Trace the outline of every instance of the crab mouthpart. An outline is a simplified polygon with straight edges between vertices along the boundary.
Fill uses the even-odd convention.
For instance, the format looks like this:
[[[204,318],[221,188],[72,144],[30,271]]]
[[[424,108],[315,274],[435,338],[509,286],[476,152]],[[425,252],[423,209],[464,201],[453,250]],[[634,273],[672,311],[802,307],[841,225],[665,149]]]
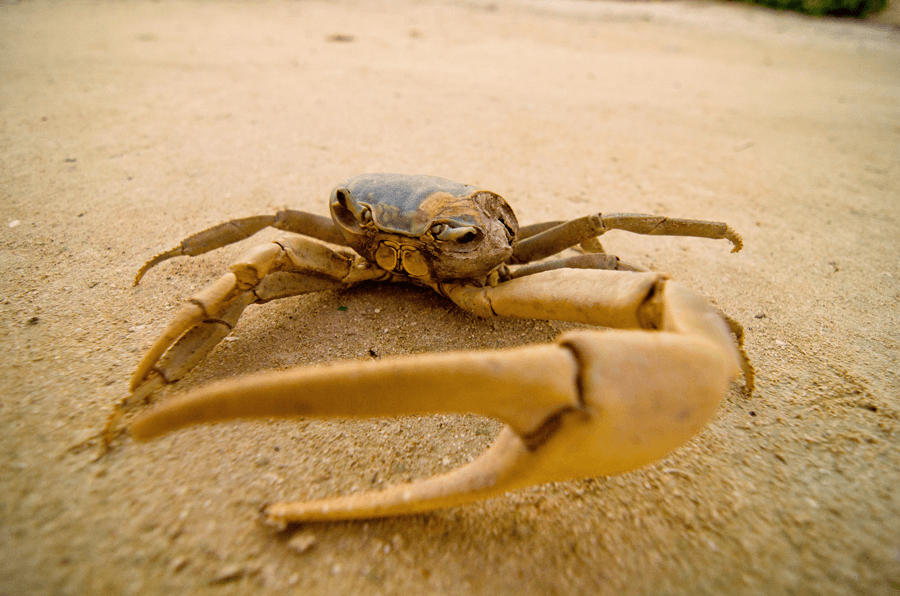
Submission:
[[[389,240],[383,240],[375,251],[375,260],[381,268],[417,278],[425,278],[429,276],[430,270],[427,261],[422,253],[417,247]]]

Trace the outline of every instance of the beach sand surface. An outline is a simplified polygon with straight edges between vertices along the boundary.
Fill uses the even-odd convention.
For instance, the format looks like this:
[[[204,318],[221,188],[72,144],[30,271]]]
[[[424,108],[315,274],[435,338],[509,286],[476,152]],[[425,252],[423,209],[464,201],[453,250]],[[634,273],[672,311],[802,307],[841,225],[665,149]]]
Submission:
[[[897,334],[900,305],[900,36],[890,22],[815,19],[738,4],[547,2],[176,2],[7,2],[0,6],[0,534],[0,594],[636,594],[897,594],[900,589],[900,389]],[[326,215],[329,189],[350,175],[380,171],[431,174],[490,189],[509,200],[522,223],[620,211],[726,221],[744,237],[745,249],[732,255],[727,242],[608,233],[603,246],[629,262],[670,274],[743,324],[758,378],[752,397],[736,382],[705,431],[662,461],[630,474],[538,486],[470,505],[410,517],[272,529],[260,523],[258,508],[274,500],[315,498],[375,489],[453,469],[477,457],[498,434],[499,422],[467,414],[372,420],[314,420],[232,423],[186,430],[146,444],[126,438],[102,458],[95,437],[126,390],[131,372],[178,307],[248,248],[273,238],[273,231],[196,258],[171,260],[150,271],[138,288],[131,281],[142,263],[189,235],[222,221],[291,207]],[[544,321],[482,320],[416,287],[367,285],[250,307],[230,337],[162,398],[245,372],[453,350],[479,350],[549,342],[573,325]]]

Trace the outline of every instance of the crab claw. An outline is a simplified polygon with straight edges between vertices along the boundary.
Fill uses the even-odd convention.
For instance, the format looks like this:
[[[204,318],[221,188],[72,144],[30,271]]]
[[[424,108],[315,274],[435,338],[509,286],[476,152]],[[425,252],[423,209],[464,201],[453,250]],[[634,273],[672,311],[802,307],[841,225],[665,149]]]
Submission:
[[[380,362],[346,364],[257,374],[212,384],[168,401],[138,417],[131,428],[135,437],[143,441],[187,425],[241,418],[340,417],[373,417],[426,413],[469,412],[494,417],[508,424],[490,448],[473,462],[447,474],[370,493],[306,502],[278,503],[267,506],[263,513],[275,523],[320,520],[355,519],[407,514],[462,504],[539,483],[621,473],[652,463],[690,439],[708,423],[732,380],[740,373],[740,357],[722,320],[697,296],[672,283],[665,291],[674,316],[667,316],[664,331],[581,331],[564,334],[556,344],[523,347],[509,350],[425,355]]]

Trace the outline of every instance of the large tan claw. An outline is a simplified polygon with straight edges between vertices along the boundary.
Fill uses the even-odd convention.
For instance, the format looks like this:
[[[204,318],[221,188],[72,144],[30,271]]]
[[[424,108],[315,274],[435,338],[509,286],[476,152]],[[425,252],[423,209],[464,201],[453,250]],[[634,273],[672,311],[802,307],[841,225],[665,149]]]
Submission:
[[[436,412],[471,412],[499,418],[508,425],[491,448],[475,462],[445,475],[372,493],[310,502],[272,504],[264,510],[268,518],[276,522],[367,518],[406,514],[464,503],[539,483],[627,472],[657,460],[694,436],[709,422],[731,381],[740,373],[739,361],[727,326],[703,300],[679,285],[667,284],[663,290],[662,331],[567,332],[557,344],[488,352],[437,354],[373,363],[351,364],[258,374],[216,383],[169,401],[136,418],[131,432],[142,441],[190,424],[245,418],[328,416],[369,417]]]
[[[571,349],[576,356],[589,362],[578,371],[579,405],[561,402],[534,409],[548,415],[541,424],[525,436],[511,426],[504,429],[487,452],[470,464],[440,476],[369,493],[314,501],[271,504],[263,510],[267,518],[275,523],[373,518],[416,513],[501,495],[512,490],[536,484],[627,472],[654,462],[692,438],[709,422],[733,375],[727,357],[712,343],[663,333],[649,346],[642,334],[633,332],[579,332],[563,335],[560,346]],[[526,376],[519,385],[515,374],[505,375],[500,385],[519,388],[521,410],[531,410],[534,401],[546,401],[539,387],[531,384]],[[536,348],[523,348],[505,353],[511,361],[522,361],[518,374],[534,373],[529,357]],[[642,350],[648,360],[659,367],[649,372],[631,360],[635,350]],[[464,410],[490,415],[481,395]],[[551,361],[542,362],[545,377],[555,376]],[[446,411],[437,398],[432,400],[433,411]],[[421,401],[410,409],[420,411]],[[440,375],[439,382],[453,375]]]

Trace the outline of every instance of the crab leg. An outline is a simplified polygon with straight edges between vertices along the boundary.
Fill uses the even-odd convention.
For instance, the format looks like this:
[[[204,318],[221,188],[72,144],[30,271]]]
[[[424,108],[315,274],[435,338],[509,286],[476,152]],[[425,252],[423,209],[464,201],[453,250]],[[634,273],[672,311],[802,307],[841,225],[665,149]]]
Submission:
[[[525,227],[524,238],[515,247],[512,263],[527,263],[553,255],[565,249],[591,240],[611,230],[621,230],[646,235],[684,236],[714,239],[726,239],[733,243],[732,253],[740,251],[743,245],[741,238],[731,227],[724,223],[640,214],[592,214],[545,229],[546,224],[535,224]]]
[[[691,438],[707,424],[732,379],[740,373],[740,358],[727,325],[701,297],[660,275],[596,271],[563,270],[540,273],[489,288],[444,283],[439,288],[460,305],[485,315],[506,314],[581,321],[603,326],[655,329],[659,331],[585,331],[565,333],[558,343],[489,352],[470,352],[419,356],[375,363],[349,364],[259,374],[214,384],[168,401],[138,417],[131,430],[142,441],[187,425],[238,418],[321,416],[367,417],[436,412],[470,412],[495,417],[508,424],[493,446],[476,461],[448,474],[371,493],[309,502],[270,504],[265,514],[275,522],[364,518],[406,514],[469,502],[537,483],[624,472],[653,462]],[[536,304],[546,298],[554,299],[542,308]]]
[[[556,269],[594,269],[626,271],[645,271],[635,266],[630,264],[609,253],[588,253],[565,258],[541,261],[519,267],[510,273],[509,278],[514,279]]]
[[[264,215],[235,219],[217,225],[186,238],[177,246],[155,256],[143,265],[135,277],[134,286],[138,284],[147,271],[158,264],[171,258],[182,256],[196,256],[242,240],[267,227],[271,227],[289,232],[301,234],[339,245],[344,245],[345,241],[337,228],[329,218],[300,211],[285,210],[273,215]]]
[[[196,294],[176,312],[175,316],[138,365],[131,382],[131,391],[136,394],[155,390],[156,386],[177,380],[191,368],[231,331],[246,306],[285,296],[330,289],[345,288],[366,279],[371,279],[382,274],[374,269],[362,267],[354,258],[297,235],[286,235],[269,244],[252,248],[230,267],[231,271]],[[167,366],[159,366],[165,354]],[[290,275],[271,275],[286,271]]]

